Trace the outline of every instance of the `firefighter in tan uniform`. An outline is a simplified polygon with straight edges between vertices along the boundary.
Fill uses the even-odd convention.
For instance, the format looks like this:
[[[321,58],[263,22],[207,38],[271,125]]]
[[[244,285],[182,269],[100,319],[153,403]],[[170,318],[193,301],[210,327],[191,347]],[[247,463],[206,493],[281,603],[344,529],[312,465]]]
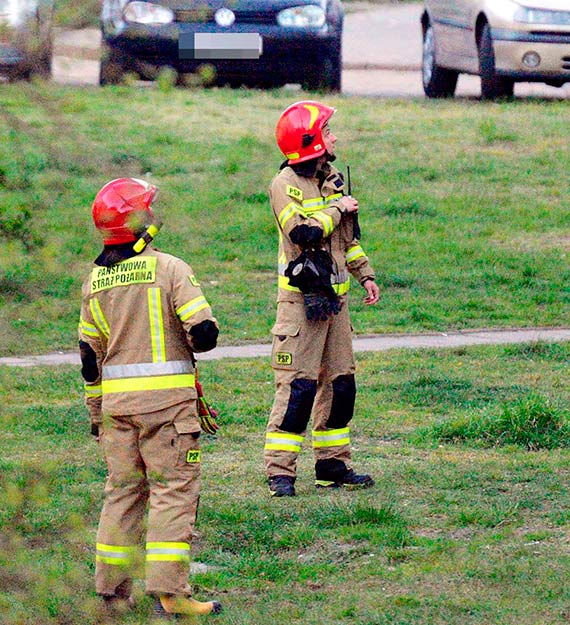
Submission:
[[[276,392],[267,428],[264,455],[270,493],[274,496],[295,496],[296,462],[312,415],[312,439],[317,487],[371,486],[375,483],[370,476],[354,473],[351,460],[349,423],[353,416],[356,392],[355,371],[347,297],[350,273],[366,290],[365,304],[372,305],[379,300],[379,290],[374,280],[374,273],[355,233],[355,218],[359,202],[345,194],[343,176],[331,164],[335,157],[335,138],[328,123],[335,110],[318,102],[302,101],[289,106],[282,114],[276,128],[277,144],[287,159],[270,185],[270,199],[279,232],[277,317],[273,330],[272,366],[275,374]]]
[[[191,537],[196,517],[200,485],[200,428],[213,431],[212,424],[202,424],[198,418],[194,352],[210,351],[217,343],[218,325],[190,267],[180,259],[153,249],[149,244],[158,229],[151,207],[158,189],[139,179],[122,178],[107,183],[96,196],[93,207],[94,224],[104,237],[104,247],[83,286],[79,335],[82,370],[93,433],[101,442],[108,470],[104,504],[97,533],[96,558],[96,590],[109,606],[131,603],[132,581],[143,536],[143,516],[149,503],[145,558],[147,592],[155,597],[155,616],[167,619],[182,614],[207,614],[221,611],[220,603],[194,601],[188,583]]]

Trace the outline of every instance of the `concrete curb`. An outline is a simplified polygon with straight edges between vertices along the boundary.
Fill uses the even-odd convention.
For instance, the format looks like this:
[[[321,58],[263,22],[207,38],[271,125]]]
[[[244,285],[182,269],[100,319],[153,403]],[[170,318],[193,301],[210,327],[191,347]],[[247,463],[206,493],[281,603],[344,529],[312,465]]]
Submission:
[[[385,351],[395,349],[431,349],[454,348],[466,346],[570,341],[570,328],[515,328],[507,329],[472,330],[419,334],[395,334],[363,336],[353,338],[354,352],[364,352]],[[60,352],[44,355],[0,358],[0,366],[23,367],[65,365],[80,365],[79,354],[74,352]],[[199,361],[204,361],[228,358],[246,358],[269,357],[271,353],[271,344],[245,344],[243,345],[218,347],[210,352],[198,355]]]

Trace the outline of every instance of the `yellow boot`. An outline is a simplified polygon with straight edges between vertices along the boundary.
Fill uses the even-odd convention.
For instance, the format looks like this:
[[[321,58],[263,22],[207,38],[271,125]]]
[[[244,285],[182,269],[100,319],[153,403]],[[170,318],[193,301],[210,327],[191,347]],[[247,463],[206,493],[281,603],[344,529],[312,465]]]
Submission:
[[[220,603],[216,601],[202,602],[196,600],[191,597],[171,595],[160,595],[155,604],[155,614],[158,616],[181,615],[188,616],[194,616],[212,614],[217,614],[222,611],[222,607]]]

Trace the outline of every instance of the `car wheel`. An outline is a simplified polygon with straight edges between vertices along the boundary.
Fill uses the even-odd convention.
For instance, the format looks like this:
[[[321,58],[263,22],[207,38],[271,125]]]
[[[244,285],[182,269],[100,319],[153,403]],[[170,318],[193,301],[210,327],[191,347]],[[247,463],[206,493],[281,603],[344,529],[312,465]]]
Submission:
[[[101,86],[121,84],[126,70],[118,55],[109,48],[103,48],[102,51],[100,64],[99,83]]]
[[[342,67],[340,42],[338,46],[332,46],[330,51],[324,55],[320,63],[314,66],[302,82],[303,89],[316,91],[337,92],[341,92],[341,73]]]
[[[423,36],[422,57],[422,82],[425,95],[430,98],[442,98],[453,97],[456,89],[458,77],[458,72],[438,66],[435,59],[435,34],[432,26],[428,24]]]
[[[505,97],[512,97],[514,92],[514,80],[498,76],[495,70],[495,57],[492,39],[489,24],[485,24],[482,29],[479,44],[479,59],[481,83],[481,94],[484,99],[495,99]]]

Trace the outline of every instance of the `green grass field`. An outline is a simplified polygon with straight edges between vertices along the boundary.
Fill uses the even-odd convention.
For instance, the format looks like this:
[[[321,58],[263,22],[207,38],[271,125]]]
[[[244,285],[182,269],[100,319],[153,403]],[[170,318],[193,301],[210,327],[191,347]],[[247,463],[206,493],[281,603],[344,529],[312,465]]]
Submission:
[[[164,80],[157,89],[128,86],[107,89],[5,84],[0,95],[0,141],[6,148],[0,155],[0,234],[4,242],[0,254],[0,354],[35,353],[74,348],[81,282],[101,245],[90,220],[90,207],[96,191],[111,178],[132,175],[146,178],[161,187],[159,210],[166,222],[156,245],[191,262],[222,326],[221,343],[267,341],[274,314],[277,233],[267,200],[267,188],[281,161],[273,137],[274,125],[285,105],[311,94],[282,90],[271,92],[216,89],[170,89]],[[362,243],[377,271],[383,299],[376,308],[365,308],[357,288],[352,299],[356,332],[361,333],[566,324],[568,299],[569,134],[566,102],[531,99],[495,104],[468,100],[448,102],[403,101],[319,96],[339,109],[334,121],[341,170],[351,164],[354,194],[361,202]]]
[[[359,392],[353,438],[356,468],[367,468],[377,479],[377,487],[365,492],[324,492],[313,489],[311,452],[306,444],[300,463],[297,499],[272,501],[267,492],[262,467],[263,430],[271,401],[272,377],[266,359],[206,362],[201,377],[221,412],[222,430],[216,440],[204,436],[204,482],[193,559],[209,568],[191,578],[198,598],[217,597],[225,603],[225,613],[203,621],[223,625],[271,625],[283,621],[308,625],[489,625],[555,625],[570,619],[570,593],[566,581],[569,559],[567,539],[570,524],[568,406],[570,391],[567,370],[570,347],[566,344],[542,344],[432,351],[424,350],[368,354],[358,358]],[[0,367],[0,400],[2,404],[0,475],[0,607],[3,625],[93,625],[106,622],[99,614],[93,588],[93,543],[102,498],[105,469],[97,448],[89,436],[77,369],[64,367],[23,370]],[[117,625],[147,624],[148,602],[137,584],[138,610],[107,622]],[[477,431],[467,425],[481,423]]]

